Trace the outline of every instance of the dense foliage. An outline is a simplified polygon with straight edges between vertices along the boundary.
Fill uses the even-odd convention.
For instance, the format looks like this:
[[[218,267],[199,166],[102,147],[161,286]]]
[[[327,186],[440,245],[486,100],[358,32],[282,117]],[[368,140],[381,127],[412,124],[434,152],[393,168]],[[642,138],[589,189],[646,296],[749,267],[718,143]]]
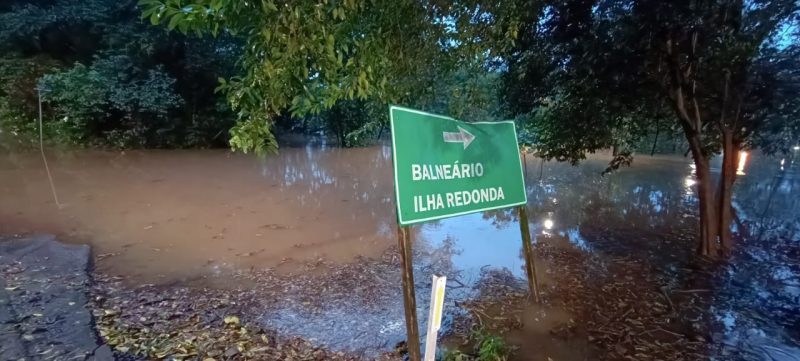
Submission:
[[[399,103],[467,119],[498,118],[498,87],[497,54],[511,44],[516,36],[515,17],[494,15],[514,13],[517,2],[483,4],[477,0],[443,3],[421,3],[416,1],[322,2],[310,1],[287,5],[274,2],[168,1],[56,0],[13,0],[0,4],[0,130],[29,138],[37,133],[37,88],[43,89],[45,134],[52,141],[69,144],[126,147],[172,147],[230,145],[240,150],[264,152],[277,149],[276,132],[319,132],[344,146],[368,144],[387,133],[386,104]]]
[[[46,93],[45,98],[54,104],[55,112],[60,119],[58,123],[60,138],[83,142],[97,129],[101,129],[107,141],[120,146],[141,145],[148,137],[144,133],[153,128],[164,129],[164,125],[158,127],[155,123],[164,120],[170,111],[181,105],[182,100],[173,90],[174,80],[159,67],[145,71],[135,67],[129,57],[121,55],[98,59],[88,67],[80,63],[63,71],[43,76],[40,81],[40,86]],[[111,117],[119,120],[110,126],[106,125]]]
[[[36,88],[43,89],[45,133],[54,142],[87,145],[91,144],[124,147],[168,147],[224,145],[234,117],[223,98],[214,93],[218,77],[230,75],[239,52],[237,41],[229,36],[214,41],[165,32],[140,20],[141,14],[134,1],[92,0],[43,0],[39,1],[12,1],[0,7],[0,84],[0,130],[23,136],[35,134],[38,96]]]
[[[713,134],[721,115],[725,123],[738,116],[739,126],[737,137],[746,148],[752,146],[754,141],[782,131],[784,136],[774,138],[769,150],[786,151],[796,142],[797,133],[791,134],[796,125],[791,119],[798,109],[798,104],[788,98],[797,92],[797,30],[798,4],[793,1],[759,1],[748,4],[738,1],[693,1],[679,3],[605,0],[601,1],[570,1],[547,6],[523,34],[518,46],[509,57],[509,70],[504,76],[507,109],[512,113],[528,116],[545,156],[562,160],[579,161],[588,152],[618,146],[627,157],[635,144],[655,131],[656,127],[679,130],[685,116],[694,117],[695,99],[701,115],[698,126],[693,125],[698,131],[713,128],[702,136],[702,156],[707,157],[721,151],[720,136]],[[679,99],[686,111],[676,113]],[[722,112],[722,101],[726,96],[728,103]]]
[[[300,1],[289,4],[269,0],[260,2],[208,0],[141,0],[145,18],[185,33],[220,35],[229,34],[241,37],[245,43],[240,75],[223,80],[221,87],[238,116],[239,123],[232,131],[231,145],[245,151],[273,150],[276,146],[271,133],[277,116],[288,110],[295,116],[318,114],[344,102],[328,116],[352,116],[354,103],[368,102],[412,104],[431,92],[437,80],[469,65],[485,63],[499,49],[516,37],[516,27],[511,18],[497,15],[516,12],[516,3],[468,1],[438,2],[421,2],[414,0],[388,1]],[[356,130],[375,133],[377,119],[359,117],[365,126]],[[342,142],[342,130],[354,129],[354,124],[338,124],[342,127],[332,129]],[[490,40],[494,47],[484,47]],[[360,137],[357,132],[351,138]]]
[[[696,164],[701,224],[701,252],[709,256],[730,251],[731,200],[738,152],[756,146],[768,152],[787,152],[800,140],[800,83],[798,79],[798,21],[800,17],[800,3],[793,0],[730,1],[726,0],[673,2],[657,1],[599,0],[556,2],[548,6],[527,27],[517,49],[511,53],[505,80],[510,111],[527,119],[538,148],[545,157],[577,162],[588,152],[614,147],[616,156],[610,165],[612,169],[631,162],[633,147],[657,128],[680,129]],[[722,174],[717,185],[712,184],[709,159],[720,152],[723,156]]]

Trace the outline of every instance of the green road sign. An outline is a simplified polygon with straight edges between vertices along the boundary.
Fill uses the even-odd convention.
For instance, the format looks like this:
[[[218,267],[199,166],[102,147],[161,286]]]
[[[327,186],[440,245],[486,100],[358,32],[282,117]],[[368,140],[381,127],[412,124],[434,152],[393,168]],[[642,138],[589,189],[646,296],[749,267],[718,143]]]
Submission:
[[[395,106],[390,106],[390,115],[394,163],[395,191],[399,224],[405,225],[487,210],[525,204],[527,200],[514,122],[509,121],[466,123],[447,117]]]

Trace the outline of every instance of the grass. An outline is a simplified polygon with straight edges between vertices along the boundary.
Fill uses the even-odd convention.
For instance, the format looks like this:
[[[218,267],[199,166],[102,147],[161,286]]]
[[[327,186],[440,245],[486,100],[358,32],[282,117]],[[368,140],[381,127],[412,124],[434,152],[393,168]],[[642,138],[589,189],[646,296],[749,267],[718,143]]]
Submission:
[[[470,335],[470,339],[474,344],[474,353],[470,354],[465,353],[459,350],[447,350],[440,359],[443,361],[506,361],[511,353],[511,349],[502,337],[490,334],[485,329],[475,329]]]

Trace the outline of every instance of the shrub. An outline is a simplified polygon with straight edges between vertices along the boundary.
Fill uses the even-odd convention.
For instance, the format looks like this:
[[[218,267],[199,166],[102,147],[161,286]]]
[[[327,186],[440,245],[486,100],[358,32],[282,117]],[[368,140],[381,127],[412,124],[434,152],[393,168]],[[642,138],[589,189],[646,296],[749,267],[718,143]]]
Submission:
[[[53,108],[56,116],[54,137],[60,142],[82,144],[96,142],[121,147],[159,145],[170,142],[164,140],[162,128],[167,122],[170,112],[182,104],[182,99],[173,90],[174,80],[159,66],[145,70],[134,64],[127,55],[112,55],[95,59],[94,63],[89,66],[77,63],[71,68],[56,73],[48,74],[41,78],[40,85],[48,90],[45,98]]]

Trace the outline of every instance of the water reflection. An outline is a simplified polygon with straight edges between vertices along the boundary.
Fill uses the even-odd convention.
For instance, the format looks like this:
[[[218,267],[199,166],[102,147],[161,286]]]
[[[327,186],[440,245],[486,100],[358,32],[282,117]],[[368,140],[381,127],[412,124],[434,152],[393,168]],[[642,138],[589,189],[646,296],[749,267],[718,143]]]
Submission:
[[[548,231],[552,229],[554,225],[554,223],[551,218],[546,218],[543,223],[545,231]]]
[[[800,313],[797,308],[800,303],[800,259],[800,223],[800,194],[797,190],[800,183],[800,172],[792,154],[782,159],[763,157],[753,154],[746,177],[739,177],[735,191],[734,207],[736,211],[736,230],[739,236],[739,250],[732,263],[727,269],[726,287],[721,289],[717,297],[719,308],[714,310],[725,326],[724,332],[719,338],[723,345],[723,354],[738,355],[746,359],[797,360],[800,353]]]
[[[456,268],[462,272],[460,281],[468,285],[473,285],[478,281],[482,269],[489,267],[510,270],[515,276],[524,277],[524,260],[519,257],[521,245],[519,229],[513,211],[497,211],[491,219],[484,218],[482,214],[473,214],[455,218],[445,219],[438,222],[421,226],[419,232],[420,240],[435,249],[448,247],[455,249],[452,253],[452,261]]]
[[[141,151],[124,154],[92,151],[61,152],[53,163],[58,185],[71,207],[64,211],[52,210],[37,154],[7,153],[0,160],[0,232],[37,231],[72,235],[76,241],[92,241],[98,254],[115,254],[98,266],[108,272],[128,275],[143,282],[163,282],[163,276],[179,277],[205,275],[223,263],[238,270],[253,267],[285,267],[287,260],[313,260],[322,258],[342,263],[362,262],[360,256],[377,258],[396,242],[390,147],[348,149],[308,146],[282,149],[279,155],[264,160],[214,151]],[[566,239],[574,251],[613,256],[622,251],[598,245],[596,229],[624,232],[645,230],[655,235],[695,228],[695,164],[683,157],[639,157],[632,167],[601,177],[610,157],[599,154],[578,167],[528,158],[529,166],[541,168],[526,180],[531,231],[539,243]],[[432,272],[445,275],[451,280],[445,305],[452,319],[456,302],[472,296],[471,290],[487,270],[506,270],[521,279],[524,275],[518,220],[514,210],[498,210],[437,221],[413,228],[419,314],[425,315]],[[314,290],[329,299],[325,307],[309,313],[299,295],[276,301],[273,310],[262,315],[263,322],[289,336],[302,336],[333,348],[353,350],[386,350],[403,336],[402,300],[399,296],[399,272],[394,266],[368,277],[381,277],[398,287],[383,289],[368,303],[356,293],[328,294],[329,290]],[[752,154],[746,175],[737,180],[735,204],[743,233],[756,240],[776,239],[797,240],[800,234],[799,173],[793,157],[784,162]],[[793,283],[798,273],[796,256],[777,260],[771,249],[752,248],[748,253],[766,264],[778,264],[767,279],[749,280],[759,298],[797,300],[799,285]],[[737,318],[741,325],[741,308],[720,308],[717,313]],[[622,238],[619,243],[634,241]]]
[[[800,238],[800,172],[794,162],[751,154],[741,156],[734,201],[737,238],[744,256],[736,257],[727,273],[729,278],[715,296],[716,304],[709,312],[725,326],[721,339],[715,340],[723,344],[723,356],[735,354],[750,359],[795,360],[800,353],[800,327],[800,276],[798,242]],[[651,242],[660,242],[661,236],[682,229],[691,232],[696,228],[695,207],[697,199],[695,166],[687,159],[638,158],[633,167],[603,178],[592,174],[601,167],[591,160],[579,168],[565,169],[561,165],[551,164],[544,178],[529,191],[532,209],[544,222],[531,226],[543,234],[566,238],[575,249],[593,253],[630,256],[631,246],[612,247],[584,234],[586,229],[610,231],[605,233],[645,235],[652,231],[660,232],[649,237]],[[718,181],[720,158],[712,160],[712,181]],[[546,200],[558,197],[557,207]],[[613,241],[621,243],[634,239],[618,238]],[[777,316],[781,322],[769,322]],[[538,241],[548,241],[548,237],[541,237]],[[745,175],[743,164],[749,168]]]
[[[582,237],[578,228],[572,228],[566,231],[566,236],[570,243],[580,250],[588,252],[593,252],[592,248],[586,240]],[[564,237],[564,235],[562,232],[561,236]]]
[[[743,151],[739,152],[739,157],[737,169],[737,175],[745,175],[745,172],[744,172],[748,157],[748,153]]]

